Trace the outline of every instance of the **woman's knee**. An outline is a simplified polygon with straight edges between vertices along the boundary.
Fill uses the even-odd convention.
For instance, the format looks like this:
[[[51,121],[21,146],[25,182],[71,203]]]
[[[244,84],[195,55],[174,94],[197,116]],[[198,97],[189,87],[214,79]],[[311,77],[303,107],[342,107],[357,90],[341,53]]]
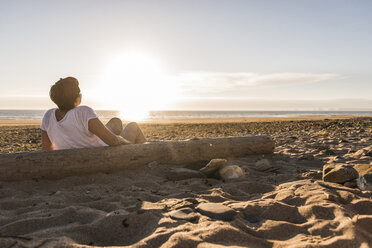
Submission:
[[[131,122],[127,124],[126,127],[130,128],[134,128],[133,129],[135,128],[138,129],[139,127],[137,123],[135,122]]]
[[[116,117],[113,118],[112,118],[106,123],[106,127],[115,134],[117,135],[120,134],[123,129],[123,127],[121,119],[120,119]]]
[[[138,124],[135,122],[131,122],[127,124],[123,130],[123,133],[126,135],[130,134],[134,134],[136,135],[140,129],[139,128]]]

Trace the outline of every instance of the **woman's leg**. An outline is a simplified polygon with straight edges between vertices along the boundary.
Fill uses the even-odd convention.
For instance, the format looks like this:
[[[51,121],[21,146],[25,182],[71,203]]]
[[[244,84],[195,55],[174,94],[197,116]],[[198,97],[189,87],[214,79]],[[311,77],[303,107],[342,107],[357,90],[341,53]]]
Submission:
[[[122,133],[123,129],[122,121],[119,118],[115,117],[111,119],[110,119],[108,123],[105,126],[112,132],[117,135],[120,135]]]
[[[135,144],[141,144],[146,142],[147,141],[142,131],[136,122],[132,122],[128,124],[127,125],[121,133],[120,135],[124,138],[131,142]]]

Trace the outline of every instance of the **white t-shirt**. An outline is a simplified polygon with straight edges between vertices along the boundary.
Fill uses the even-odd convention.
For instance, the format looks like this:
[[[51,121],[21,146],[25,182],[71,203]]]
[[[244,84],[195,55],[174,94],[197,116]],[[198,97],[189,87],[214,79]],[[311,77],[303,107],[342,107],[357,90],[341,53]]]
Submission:
[[[98,118],[94,110],[87,106],[78,106],[73,109],[69,110],[63,118],[58,122],[55,115],[56,108],[51,109],[46,112],[43,118],[42,123],[40,128],[47,132],[49,138],[55,150],[76,148],[93,147],[108,146],[104,142],[95,135],[88,130],[88,121],[94,118]]]

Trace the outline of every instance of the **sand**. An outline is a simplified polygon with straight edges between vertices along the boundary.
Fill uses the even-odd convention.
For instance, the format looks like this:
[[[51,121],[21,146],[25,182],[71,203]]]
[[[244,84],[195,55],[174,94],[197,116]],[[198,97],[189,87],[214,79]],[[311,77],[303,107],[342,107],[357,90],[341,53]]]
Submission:
[[[175,140],[196,137],[219,137],[264,134],[269,135],[277,142],[274,154],[249,156],[241,158],[228,158],[228,164],[240,166],[245,172],[245,178],[230,180],[191,177],[179,181],[170,172],[175,165],[153,163],[118,173],[70,177],[58,180],[33,180],[0,183],[0,247],[100,247],[104,246],[135,247],[372,247],[372,192],[322,181],[322,166],[329,163],[362,164],[372,164],[372,156],[356,156],[357,151],[372,145],[372,118],[331,119],[325,120],[273,120],[261,122],[238,120],[225,120],[170,123],[140,123],[149,139]],[[40,149],[40,138],[38,128],[26,122],[27,126],[4,125],[0,127],[2,153]],[[218,203],[230,209],[234,215],[230,221],[211,217],[197,210],[202,203]],[[174,218],[174,211],[190,208],[192,219],[186,220]],[[263,159],[267,159],[272,167],[268,171],[259,171],[254,164]],[[198,170],[204,166],[205,162],[181,165],[187,169]]]
[[[229,123],[252,122],[264,122],[287,121],[301,121],[308,120],[306,121],[323,120],[336,120],[344,119],[359,118],[352,116],[344,116],[340,115],[338,116],[314,116],[292,117],[260,117],[238,118],[191,118],[185,119],[181,118],[173,119],[150,119],[142,121],[139,121],[139,123],[146,124],[167,124],[182,123],[186,124],[195,123],[199,124],[202,123]],[[3,126],[41,126],[41,120],[0,120],[0,127]],[[100,119],[105,123],[110,119]],[[122,121],[126,122],[125,120]]]

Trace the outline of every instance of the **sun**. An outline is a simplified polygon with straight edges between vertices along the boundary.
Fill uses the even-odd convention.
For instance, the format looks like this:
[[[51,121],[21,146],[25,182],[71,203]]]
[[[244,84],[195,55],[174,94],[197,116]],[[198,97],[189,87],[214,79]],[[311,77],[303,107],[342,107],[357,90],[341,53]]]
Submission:
[[[102,81],[100,89],[102,89],[101,93],[104,97],[106,102],[112,109],[119,110],[123,119],[131,121],[137,121],[146,119],[150,110],[164,109],[175,97],[176,93],[175,85],[165,70],[165,67],[156,59],[146,54],[132,50],[131,52],[121,53],[114,56],[108,61],[104,69]]]

